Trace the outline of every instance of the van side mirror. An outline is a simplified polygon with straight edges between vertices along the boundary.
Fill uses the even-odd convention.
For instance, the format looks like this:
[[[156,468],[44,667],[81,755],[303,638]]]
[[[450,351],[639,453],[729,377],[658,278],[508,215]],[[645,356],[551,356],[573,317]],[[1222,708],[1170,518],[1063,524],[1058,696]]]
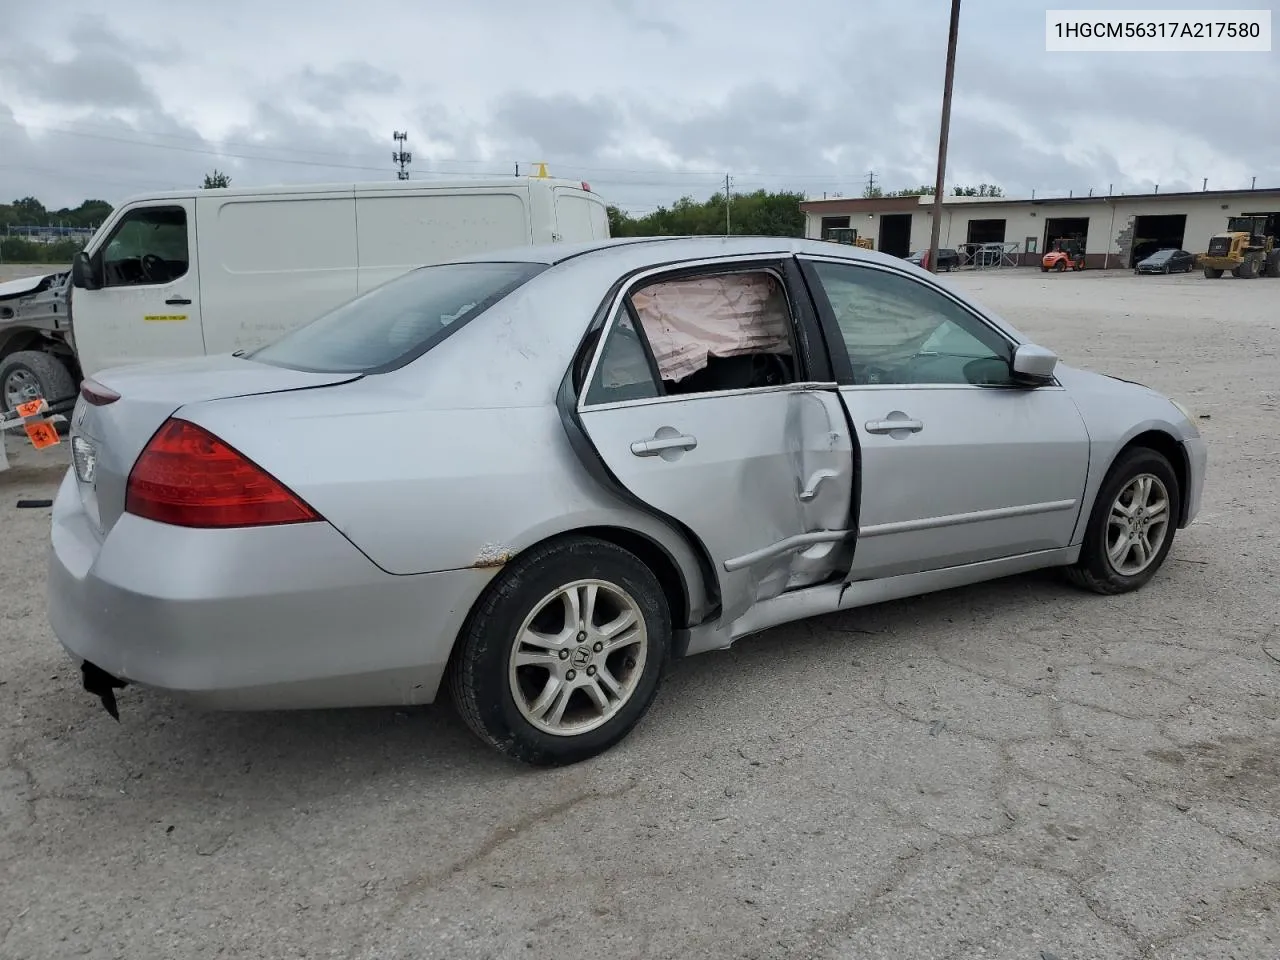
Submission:
[[[1015,381],[1029,385],[1040,385],[1052,381],[1058,358],[1052,351],[1034,344],[1021,344],[1016,348],[1011,365]]]
[[[100,274],[96,260],[86,252],[82,251],[73,259],[72,270],[72,283],[74,287],[91,290],[99,289],[102,285]]]

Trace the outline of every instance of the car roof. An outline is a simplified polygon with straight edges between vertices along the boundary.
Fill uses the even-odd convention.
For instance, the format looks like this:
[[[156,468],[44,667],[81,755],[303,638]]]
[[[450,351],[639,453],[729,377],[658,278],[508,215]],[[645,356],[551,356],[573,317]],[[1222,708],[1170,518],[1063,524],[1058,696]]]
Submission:
[[[598,263],[613,261],[623,269],[631,269],[648,261],[656,265],[668,262],[730,256],[768,256],[809,254],[872,262],[903,264],[902,259],[851,245],[818,240],[784,237],[750,236],[674,236],[668,237],[618,238],[574,244],[554,243],[483,252],[460,258],[454,262],[522,262],[555,265],[568,261],[586,259]]]

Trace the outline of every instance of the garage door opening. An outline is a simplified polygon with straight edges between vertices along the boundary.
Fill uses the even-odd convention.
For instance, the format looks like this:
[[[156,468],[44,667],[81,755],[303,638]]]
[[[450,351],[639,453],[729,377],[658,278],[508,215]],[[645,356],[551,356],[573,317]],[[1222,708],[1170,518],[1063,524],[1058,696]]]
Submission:
[[[1049,218],[1045,220],[1044,251],[1048,252],[1054,249],[1054,243],[1060,240],[1078,242],[1081,250],[1085,249],[1088,231],[1089,218]]]
[[[1186,220],[1186,215],[1149,215],[1135,217],[1133,229],[1133,243],[1129,267],[1134,267],[1140,261],[1161,249],[1183,249]]]
[[[821,218],[821,239],[826,240],[830,240],[832,236],[832,231],[839,229],[846,229],[850,227],[850,216],[825,216]]]
[[[912,214],[891,214],[880,217],[879,234],[879,248],[881,252],[894,256],[905,258],[911,254],[910,242],[912,219]]]
[[[1005,242],[1006,224],[1006,219],[983,219],[969,221],[967,231],[967,242],[971,244],[1000,243]]]

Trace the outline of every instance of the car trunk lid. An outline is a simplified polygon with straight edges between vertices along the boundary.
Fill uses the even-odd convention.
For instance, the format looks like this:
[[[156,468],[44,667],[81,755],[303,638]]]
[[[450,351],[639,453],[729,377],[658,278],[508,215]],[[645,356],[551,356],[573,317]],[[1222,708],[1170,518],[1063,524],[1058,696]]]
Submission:
[[[82,394],[72,412],[70,435],[71,452],[81,498],[93,524],[102,536],[110,530],[123,511],[129,471],[152,436],[168,418],[190,404],[215,400],[329,387],[360,379],[360,373],[314,373],[258,363],[246,358],[228,355],[114,368],[100,373],[87,384],[91,394],[96,384],[107,389],[108,402],[93,402]]]

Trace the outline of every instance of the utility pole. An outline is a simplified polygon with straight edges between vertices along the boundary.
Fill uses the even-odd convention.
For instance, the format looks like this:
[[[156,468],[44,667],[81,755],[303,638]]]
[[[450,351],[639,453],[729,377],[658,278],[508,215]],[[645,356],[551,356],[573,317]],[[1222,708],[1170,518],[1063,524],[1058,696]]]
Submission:
[[[875,197],[875,172],[872,170],[867,173],[867,185],[866,192],[868,197]]]
[[[725,179],[725,217],[726,235],[731,235],[731,216],[730,212],[731,202],[731,196],[730,192],[731,186],[731,176],[726,172]]]
[[[393,140],[397,143],[397,148],[393,155],[393,162],[398,164],[397,179],[406,181],[410,178],[407,166],[412,160],[412,154],[404,151],[403,147],[407,139],[407,131],[393,131]]]
[[[952,0],[946,63],[935,190],[928,267],[931,272],[937,272],[937,255],[939,243],[946,162],[959,17],[961,0]]]

